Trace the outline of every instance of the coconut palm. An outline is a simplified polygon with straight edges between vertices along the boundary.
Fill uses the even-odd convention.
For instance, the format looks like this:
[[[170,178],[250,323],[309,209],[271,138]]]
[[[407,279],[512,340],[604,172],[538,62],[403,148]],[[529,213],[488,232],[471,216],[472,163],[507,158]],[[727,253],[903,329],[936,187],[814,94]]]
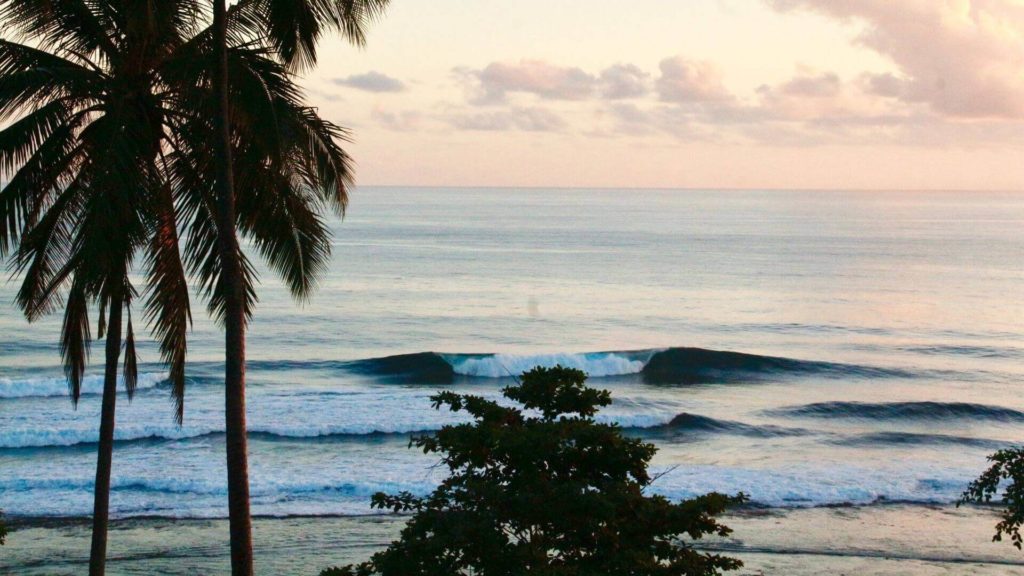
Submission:
[[[145,302],[179,399],[184,391],[185,332],[189,321],[188,295],[179,255],[173,203],[157,162],[165,143],[165,108],[160,93],[160,69],[201,26],[199,3],[176,0],[141,2],[65,0],[2,0],[0,18],[7,30],[32,41],[33,45],[0,39],[0,121],[14,120],[0,133],[0,178],[8,179],[0,194],[0,256],[12,255],[16,272],[24,278],[16,300],[31,322],[64,305],[61,349],[73,404],[77,405],[90,348],[90,307],[99,308],[98,337],[107,339],[95,489],[90,575],[104,574],[116,403],[117,369],[123,344],[125,349],[123,379],[130,400],[138,377],[131,307],[137,293],[129,277],[142,251],[153,290]]]
[[[360,45],[365,41],[364,30],[368,23],[385,8],[389,0],[244,0],[233,7],[230,15],[225,0],[213,0],[213,38],[215,62],[212,71],[214,90],[214,165],[216,200],[216,233],[220,267],[218,279],[223,289],[218,311],[225,328],[225,407],[232,572],[235,576],[250,576],[253,572],[251,517],[250,513],[245,412],[245,329],[250,307],[251,285],[246,282],[247,268],[238,241],[238,212],[242,194],[236,189],[235,174],[240,172],[233,166],[232,130],[228,123],[234,101],[229,94],[231,75],[228,59],[229,41],[257,41],[271,49],[275,58],[293,70],[316,63],[316,44],[326,29],[337,29],[353,43]]]
[[[99,305],[99,338],[107,337],[89,574],[104,574],[116,400],[117,367],[122,343],[123,316],[127,313],[123,382],[131,399],[137,375],[134,332],[130,311],[136,292],[129,278],[137,252],[151,241],[149,274],[167,286],[184,286],[174,228],[154,225],[173,216],[155,164],[162,137],[162,107],[153,93],[153,72],[188,32],[188,23],[195,20],[195,6],[185,2],[118,3],[42,2],[0,3],[0,20],[37,43],[37,48],[5,40],[0,43],[0,117],[17,119],[0,134],[0,159],[8,182],[0,195],[0,254],[13,249],[16,269],[24,278],[17,302],[31,321],[53,311],[65,301],[61,348],[73,403],[77,405],[88,357],[90,336],[89,307]],[[148,301],[149,313],[161,316],[158,331],[175,390],[184,389],[184,332],[188,319],[187,290],[184,294],[184,308],[172,309],[155,294]]]
[[[185,269],[198,277],[212,313],[224,323],[228,336],[227,431],[233,570],[252,573],[244,417],[244,325],[255,299],[253,270],[238,247],[239,231],[302,298],[308,295],[329,256],[329,234],[320,215],[325,208],[344,210],[350,160],[339,145],[346,133],[304,106],[287,65],[297,54],[252,33],[267,16],[257,1],[234,5],[231,19],[196,34],[197,3],[168,0],[144,3],[72,0],[0,0],[0,17],[10,29],[33,40],[35,47],[4,40],[0,50],[0,119],[17,118],[0,136],[0,164],[9,181],[0,194],[0,256],[12,252],[24,282],[18,299],[31,321],[65,304],[65,319],[61,342],[73,401],[77,403],[88,354],[90,305],[100,306],[101,326],[106,323],[107,353],[97,479],[92,574],[103,573],[116,392],[116,367],[121,346],[121,318],[137,294],[128,276],[138,256],[147,263],[146,315],[168,363],[179,423],[183,416],[186,333],[191,320]],[[125,379],[131,392],[137,370],[129,311]],[[235,104],[229,115],[222,114],[224,99],[214,98],[217,78],[230,79],[227,93]],[[211,136],[221,129],[227,130],[229,146],[210,147]],[[361,12],[347,7],[336,13],[361,23]],[[218,26],[231,49],[215,50]],[[179,230],[185,239],[184,263],[179,253]],[[345,32],[358,42],[360,27]],[[226,176],[216,170],[231,165]],[[233,153],[239,161],[224,162]],[[239,183],[236,199],[232,179]]]
[[[328,209],[343,214],[352,172],[349,158],[339,144],[347,139],[345,130],[319,117],[315,110],[303,104],[303,97],[288,68],[273,47],[247,37],[240,22],[247,22],[244,3],[227,23],[230,45],[224,53],[198,46],[194,57],[181,59],[175,74],[182,86],[191,78],[211,79],[179,94],[178,108],[197,112],[174,120],[174,149],[167,155],[168,173],[180,203],[186,265],[198,280],[211,314],[226,328],[225,414],[232,568],[233,574],[253,574],[253,564],[245,423],[244,330],[255,303],[254,270],[239,246],[239,233],[284,278],[291,292],[300,300],[309,296],[330,257],[330,233],[321,216]],[[225,98],[217,93],[217,78],[228,78],[227,100],[232,104],[227,116],[223,113]],[[226,129],[229,146],[210,146],[211,123],[215,135]],[[232,159],[228,175],[223,174],[226,159]],[[226,72],[209,73],[224,64]],[[214,23],[213,43],[218,25]]]

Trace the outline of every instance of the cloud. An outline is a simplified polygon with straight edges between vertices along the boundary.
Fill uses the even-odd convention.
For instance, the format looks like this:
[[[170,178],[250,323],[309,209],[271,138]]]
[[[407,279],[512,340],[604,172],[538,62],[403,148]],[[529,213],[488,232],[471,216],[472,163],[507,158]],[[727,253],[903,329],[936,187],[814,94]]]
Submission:
[[[601,92],[603,97],[612,100],[635,98],[645,96],[648,92],[650,75],[634,64],[617,64],[606,69],[600,74]]]
[[[778,91],[784,94],[792,96],[815,98],[832,98],[838,96],[842,88],[840,78],[834,73],[809,73],[805,71],[780,86]]]
[[[888,79],[864,73],[848,82],[834,72],[798,66],[792,76],[774,84],[761,86],[753,95],[741,97],[730,93],[724,87],[721,76],[713,66],[700,64],[678,57],[663,60],[658,102],[610,102],[601,115],[606,121],[599,132],[609,135],[642,136],[666,135],[685,142],[756,143],[790,147],[850,143],[910,141],[910,134],[925,134],[928,123],[942,122],[917,104],[909,105],[874,92],[885,90]]]
[[[654,139],[671,138],[681,142],[708,142],[798,147],[823,145],[992,146],[1024,140],[1024,115],[997,99],[973,99],[965,104],[944,94],[926,91],[917,68],[907,65],[890,72],[865,71],[844,77],[836,72],[798,65],[790,76],[748,92],[733,93],[726,87],[724,73],[713,63],[675,55],[660,61],[657,74],[632,63],[613,64],[595,75],[577,67],[527,60],[514,64],[495,62],[481,69],[456,68],[457,77],[470,89],[464,104],[434,118],[444,126],[458,130],[556,132],[584,135]],[[890,4],[871,0],[835,0],[835,4],[806,0],[768,0],[782,10],[819,9],[837,17],[854,17],[852,9],[871,5],[881,10]],[[924,1],[906,0],[916,10],[926,10]],[[977,81],[974,71],[961,71],[959,77]],[[955,57],[936,65],[956,68]],[[1014,78],[1006,77],[1003,88],[1013,89]],[[866,38],[879,33],[869,25],[864,32]],[[1024,63],[1024,47],[1013,62]],[[850,8],[850,16],[843,16],[842,7]],[[1008,0],[986,0],[993,4]]]
[[[860,21],[866,26],[858,42],[890,58],[900,70],[901,75],[885,75],[866,78],[873,94],[899,99],[909,104],[924,103],[937,113],[950,117],[1024,119],[1024,2],[1014,0],[765,0],[780,11],[802,10],[813,11],[834,18]]]
[[[873,73],[865,73],[860,78],[860,84],[865,92],[878,96],[889,98],[900,98],[906,95],[907,80],[890,73],[877,74]]]
[[[366,73],[348,76],[348,77],[331,79],[331,82],[337,85],[344,86],[375,93],[386,93],[401,92],[406,89],[406,85],[400,80],[382,73],[375,71],[370,71]]]
[[[493,62],[480,71],[466,71],[479,82],[481,94],[477,99],[482,102],[503,102],[508,93],[516,92],[533,94],[545,99],[556,100],[583,100],[592,96],[595,92],[598,82],[597,78],[577,67],[563,67],[536,60],[524,60],[518,63]]]
[[[722,82],[722,75],[718,68],[710,62],[688,60],[678,56],[663,60],[660,64],[661,75],[658,79],[656,85],[660,100],[667,102],[703,102],[724,101],[732,99],[731,94],[727,91]]]
[[[561,116],[549,110],[543,108],[529,107],[525,108],[517,107],[505,110],[470,113],[453,114],[448,117],[448,123],[452,126],[461,130],[482,131],[508,131],[513,130],[535,132],[557,132],[566,128],[567,124]]]
[[[598,98],[612,100],[630,99],[644,97],[650,92],[650,74],[633,64],[618,64],[608,67],[599,74],[591,74],[578,67],[561,66],[538,60],[524,60],[517,63],[494,62],[479,70],[460,68],[455,69],[457,75],[472,82],[476,92],[474,99],[479,104],[493,104],[505,102],[509,94],[519,93],[532,95],[547,100],[580,101]]]
[[[420,128],[423,118],[423,114],[415,110],[409,111],[394,112],[388,111],[377,105],[371,112],[371,118],[380,125],[391,130],[407,132],[416,130]]]

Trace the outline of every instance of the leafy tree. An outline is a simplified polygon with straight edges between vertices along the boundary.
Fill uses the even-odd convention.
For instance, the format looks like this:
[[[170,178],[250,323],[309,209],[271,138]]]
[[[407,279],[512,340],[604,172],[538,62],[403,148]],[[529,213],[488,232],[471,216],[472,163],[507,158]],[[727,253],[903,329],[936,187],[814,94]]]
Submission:
[[[1008,481],[1002,494],[1002,506],[1001,521],[996,524],[996,531],[992,541],[1002,541],[1004,535],[1009,536],[1012,543],[1016,548],[1021,549],[1024,542],[1020,532],[1021,525],[1024,524],[1024,448],[1011,448],[998,451],[987,459],[993,464],[976,480],[972,482],[962,496],[957,505],[971,502],[976,503],[990,503],[1004,481]]]
[[[3,514],[0,510],[0,545],[4,545],[7,534],[7,529],[3,521]]]
[[[732,531],[714,519],[728,507],[746,499],[713,493],[680,502],[645,493],[655,480],[647,467],[657,448],[638,439],[624,437],[618,426],[596,423],[593,415],[611,402],[609,392],[585,387],[586,374],[576,369],[538,367],[524,374],[518,385],[503,389],[504,396],[523,407],[508,406],[476,396],[444,392],[433,397],[434,407],[470,413],[475,422],[445,427],[434,435],[415,437],[410,444],[429,454],[438,454],[451,475],[429,496],[375,494],[372,501],[376,509],[413,513],[400,538],[366,563],[325,570],[320,576],[455,576],[459,575],[504,576],[531,574],[550,576],[628,575],[712,575],[742,566],[738,560],[695,550],[688,542],[710,534],[727,535]]]

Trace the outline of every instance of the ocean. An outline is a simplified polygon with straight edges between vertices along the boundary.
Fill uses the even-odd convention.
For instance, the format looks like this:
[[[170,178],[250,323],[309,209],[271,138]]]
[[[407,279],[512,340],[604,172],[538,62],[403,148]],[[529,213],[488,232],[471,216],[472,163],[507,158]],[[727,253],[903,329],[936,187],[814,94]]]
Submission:
[[[409,435],[463,420],[431,408],[430,395],[445,389],[496,397],[513,376],[535,365],[576,367],[590,373],[590,385],[612,391],[614,403],[599,417],[659,446],[652,468],[662,474],[652,490],[679,499],[707,492],[746,493],[756,507],[773,510],[952,503],[985,466],[987,453],[1024,440],[1024,195],[1013,193],[381,188],[355,189],[347,218],[332,221],[335,235],[331,268],[310,302],[295,302],[272,273],[261,271],[260,300],[248,339],[248,395],[253,513],[264,517],[365,515],[376,491],[426,493],[442,479],[435,459],[408,448]],[[12,517],[81,517],[91,513],[103,344],[94,344],[91,373],[78,408],[71,407],[59,362],[59,316],[29,326],[13,305],[16,281],[0,286],[0,509]],[[223,518],[227,515],[223,427],[222,338],[194,298],[184,425],[178,426],[155,346],[142,343],[139,391],[132,403],[119,398],[111,507],[113,517]]]

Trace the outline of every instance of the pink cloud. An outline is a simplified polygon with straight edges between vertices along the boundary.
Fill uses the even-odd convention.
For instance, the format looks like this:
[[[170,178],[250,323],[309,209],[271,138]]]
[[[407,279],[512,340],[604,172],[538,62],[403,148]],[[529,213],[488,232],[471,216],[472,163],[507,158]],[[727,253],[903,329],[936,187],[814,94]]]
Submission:
[[[514,108],[476,113],[460,114],[455,114],[448,117],[447,122],[452,126],[461,130],[478,131],[511,131],[544,132],[556,132],[566,128],[566,123],[562,117],[547,109],[531,107],[532,108]]]
[[[805,74],[797,76],[782,85],[779,89],[781,93],[792,96],[816,98],[829,98],[837,96],[841,92],[842,84],[838,76],[834,73]]]
[[[602,86],[602,94],[605,98],[614,100],[641,97],[647,94],[649,90],[648,86],[650,75],[634,64],[618,64],[605,69],[600,76]]]
[[[661,100],[668,102],[706,102],[730,100],[732,97],[723,85],[721,71],[711,62],[688,60],[678,56],[663,60],[660,64],[661,75],[657,82],[657,89]]]
[[[878,94],[927,104],[936,112],[947,116],[973,118],[1024,118],[1024,4],[1017,0],[765,0],[772,6],[783,11],[800,9],[814,11],[831,17],[861,21],[867,26],[859,40],[862,44],[890,58],[900,69],[903,77],[889,76],[869,79]]]
[[[478,71],[471,72],[478,80],[483,94],[481,100],[496,102],[504,100],[507,93],[514,92],[531,93],[546,99],[561,100],[582,100],[592,96],[597,86],[597,78],[577,67],[562,67],[535,60],[524,60],[518,63],[495,62]]]

